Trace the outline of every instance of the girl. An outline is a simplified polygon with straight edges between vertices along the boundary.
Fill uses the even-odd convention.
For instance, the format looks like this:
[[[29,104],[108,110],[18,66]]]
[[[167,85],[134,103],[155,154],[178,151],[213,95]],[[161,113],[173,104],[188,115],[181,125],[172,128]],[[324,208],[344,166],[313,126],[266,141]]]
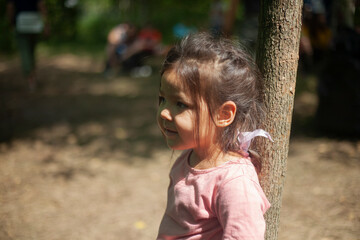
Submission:
[[[261,106],[261,88],[258,71],[253,63],[245,52],[229,40],[213,37],[205,33],[200,33],[184,38],[181,43],[170,50],[163,65],[159,95],[158,124],[169,147],[175,150],[184,150],[171,169],[167,208],[161,223],[157,239],[163,240],[182,239],[202,239],[206,240],[227,239],[264,239],[265,223],[263,215],[270,206],[259,184],[258,176],[253,163],[260,169],[258,157],[248,151],[251,139],[255,136],[264,136],[271,139],[268,133],[260,129],[250,132],[257,127],[263,114]]]

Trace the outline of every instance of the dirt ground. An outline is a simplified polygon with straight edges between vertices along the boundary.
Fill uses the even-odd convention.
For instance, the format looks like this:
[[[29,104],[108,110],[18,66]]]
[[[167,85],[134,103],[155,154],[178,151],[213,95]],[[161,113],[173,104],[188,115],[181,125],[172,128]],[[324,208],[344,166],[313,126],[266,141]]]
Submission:
[[[159,223],[165,207],[168,173],[174,158],[163,142],[155,121],[157,91],[159,77],[155,74],[148,78],[131,78],[125,75],[106,79],[101,75],[102,61],[85,56],[76,56],[71,53],[55,56],[41,56],[39,60],[39,87],[35,93],[29,93],[21,76],[18,59],[7,60],[0,58],[0,161],[0,240],[54,240],[73,239],[80,240],[111,239],[142,240],[155,239]],[[279,240],[360,240],[360,141],[342,140],[304,134],[294,134],[291,140],[286,181],[284,192]],[[316,96],[308,92],[298,94],[295,104],[295,117],[313,114],[316,107]],[[156,63],[152,70],[158,71]]]

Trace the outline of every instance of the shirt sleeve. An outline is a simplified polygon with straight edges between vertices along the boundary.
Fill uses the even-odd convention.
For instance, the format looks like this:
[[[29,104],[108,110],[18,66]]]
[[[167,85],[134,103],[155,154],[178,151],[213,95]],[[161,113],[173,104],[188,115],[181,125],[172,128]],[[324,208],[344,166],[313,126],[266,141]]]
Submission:
[[[263,192],[259,184],[250,179],[245,176],[239,176],[223,184],[218,193],[217,200],[217,211],[218,219],[223,229],[223,240],[264,240],[265,226],[265,221],[263,215],[270,206],[270,205]]]

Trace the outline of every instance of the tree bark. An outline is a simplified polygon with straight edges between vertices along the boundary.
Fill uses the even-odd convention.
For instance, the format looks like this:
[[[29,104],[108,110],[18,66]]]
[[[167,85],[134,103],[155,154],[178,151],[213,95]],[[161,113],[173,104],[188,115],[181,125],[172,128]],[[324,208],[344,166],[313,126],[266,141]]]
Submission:
[[[266,141],[260,137],[256,143],[256,148],[263,157],[263,167],[261,177],[260,175],[261,184],[272,206],[265,215],[267,227],[265,240],[277,240],[278,232],[282,193],[285,177],[289,143],[297,70],[299,54],[299,47],[301,24],[301,13],[303,0],[261,0],[259,20],[259,33],[258,35],[256,61],[263,75],[264,87],[264,98],[267,115],[261,127],[269,132],[275,142]]]

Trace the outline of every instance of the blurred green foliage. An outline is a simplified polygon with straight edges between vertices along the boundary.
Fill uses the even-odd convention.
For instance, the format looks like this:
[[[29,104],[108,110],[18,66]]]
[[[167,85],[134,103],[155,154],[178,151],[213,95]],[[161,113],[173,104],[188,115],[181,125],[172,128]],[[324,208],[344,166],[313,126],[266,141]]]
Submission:
[[[0,52],[7,53],[12,53],[14,50],[14,46],[13,37],[10,24],[9,23],[7,18],[6,17],[6,0],[0,0],[0,16],[4,16],[0,19]]]
[[[93,43],[104,42],[110,29],[121,22],[129,22],[134,24],[140,28],[149,24],[158,29],[163,33],[163,38],[166,43],[173,41],[172,27],[176,24],[180,22],[190,27],[190,26],[203,28],[207,27],[208,19],[208,13],[211,1],[202,1],[184,0],[180,1],[170,0],[103,0],[99,6],[99,1],[93,0],[84,0],[83,3],[81,15],[78,20],[78,28],[79,36],[82,41]]]
[[[66,0],[45,0],[45,2],[48,14],[47,20],[50,27],[50,40],[55,41],[64,41],[75,40],[77,36],[77,21],[79,14],[79,6],[76,5],[72,7],[66,7]]]
[[[204,1],[200,0],[182,0],[180,1],[172,0],[82,0],[44,0],[47,8],[48,14],[47,22],[50,28],[50,34],[46,39],[46,43],[52,46],[58,46],[64,43],[70,44],[78,43],[83,46],[88,45],[105,45],[107,35],[110,29],[121,22],[129,22],[134,24],[140,28],[149,24],[158,29],[162,32],[164,43],[172,43],[175,39],[172,30],[173,26],[178,23],[201,30],[206,29],[208,26],[211,0]],[[15,46],[13,38],[12,30],[5,16],[6,7],[6,0],[0,0],[0,16],[4,16],[0,18],[0,26],[1,30],[0,41],[0,52],[12,52]],[[231,0],[223,0],[225,5]],[[243,14],[239,11],[238,17]]]

